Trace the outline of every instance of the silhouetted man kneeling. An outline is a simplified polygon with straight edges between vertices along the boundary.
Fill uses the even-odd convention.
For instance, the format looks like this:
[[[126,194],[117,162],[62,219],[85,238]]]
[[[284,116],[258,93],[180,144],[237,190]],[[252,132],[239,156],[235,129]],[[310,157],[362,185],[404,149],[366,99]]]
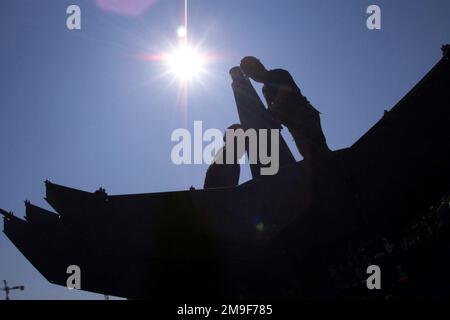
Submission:
[[[237,142],[236,137],[232,143],[234,143],[234,150],[233,163],[226,163],[227,158],[226,153],[227,147],[230,142],[225,139],[226,135],[225,134],[224,139],[225,144],[223,148],[219,150],[215,157],[214,161],[209,167],[206,173],[204,184],[204,189],[212,188],[229,187],[233,187],[239,185],[240,171],[240,166],[239,161],[245,153],[238,154]],[[235,124],[227,128],[227,130],[233,130],[242,129],[241,125]]]
[[[263,90],[263,94],[267,102],[269,110],[273,115],[277,119],[288,128],[294,139],[297,147],[302,155],[304,159],[310,159],[319,154],[325,152],[330,152],[324,135],[321,127],[320,118],[320,114],[303,95],[291,76],[288,71],[281,69],[267,70],[261,62],[256,57],[244,57],[241,62],[241,68],[244,73],[253,80],[264,84]]]

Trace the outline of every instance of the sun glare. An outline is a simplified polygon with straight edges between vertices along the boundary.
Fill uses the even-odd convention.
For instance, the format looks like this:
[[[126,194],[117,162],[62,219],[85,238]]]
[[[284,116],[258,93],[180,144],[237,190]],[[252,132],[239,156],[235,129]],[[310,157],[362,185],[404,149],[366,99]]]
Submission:
[[[196,50],[196,49],[186,45],[182,45],[177,48],[171,53],[167,55],[166,59],[169,69],[171,73],[181,80],[190,80],[198,77],[204,72],[205,58],[201,53]]]

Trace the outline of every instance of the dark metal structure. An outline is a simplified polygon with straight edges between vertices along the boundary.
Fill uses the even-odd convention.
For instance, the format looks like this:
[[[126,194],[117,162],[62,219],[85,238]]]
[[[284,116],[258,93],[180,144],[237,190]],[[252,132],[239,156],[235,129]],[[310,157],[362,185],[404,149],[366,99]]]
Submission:
[[[420,275],[431,270],[441,271],[449,267],[448,242],[441,240],[449,233],[443,233],[434,240],[434,250],[415,251],[414,258],[407,258],[407,247],[394,244],[394,250],[386,243],[402,243],[406,231],[436,201],[450,191],[450,67],[449,54],[447,49],[445,55],[412,90],[373,127],[352,146],[311,163],[305,161],[295,162],[285,143],[281,144],[282,166],[277,176],[260,177],[254,173],[254,179],[235,188],[110,196],[103,190],[91,193],[46,182],[46,199],[56,213],[47,211],[27,202],[25,220],[4,211],[4,233],[48,281],[65,286],[68,265],[79,265],[82,271],[82,289],[103,294],[133,298],[224,298],[317,298],[346,296],[357,284],[337,282],[337,276],[345,266],[360,273],[354,279],[364,278],[365,269],[358,269],[349,256],[359,258],[362,266],[378,261],[380,251],[387,255],[394,251],[401,261],[392,264],[396,269],[399,264],[413,265],[410,292],[449,297],[448,276],[439,274],[439,282],[429,274],[426,282],[436,284],[426,287]],[[235,68],[232,72],[234,91],[241,120],[247,127],[271,128],[260,102],[253,100],[256,94],[250,83]],[[379,239],[383,244],[373,255],[367,255],[370,250]],[[386,283],[385,288],[395,286]]]
[[[25,288],[24,286],[17,286],[9,287],[8,284],[6,280],[3,280],[4,286],[3,288],[0,288],[0,291],[4,291],[5,293],[5,300],[10,300],[9,296],[10,292],[14,290],[18,290],[22,291],[26,289]]]

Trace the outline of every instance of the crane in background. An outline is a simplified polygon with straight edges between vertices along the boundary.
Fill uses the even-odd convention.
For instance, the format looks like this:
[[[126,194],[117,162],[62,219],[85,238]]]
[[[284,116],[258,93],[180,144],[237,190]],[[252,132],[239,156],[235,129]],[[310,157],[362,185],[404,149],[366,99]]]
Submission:
[[[10,291],[14,290],[18,290],[22,291],[26,288],[23,286],[19,286],[9,287],[6,280],[3,280],[4,286],[3,288],[0,288],[1,291],[5,291],[6,296],[5,300],[10,300],[9,295]]]

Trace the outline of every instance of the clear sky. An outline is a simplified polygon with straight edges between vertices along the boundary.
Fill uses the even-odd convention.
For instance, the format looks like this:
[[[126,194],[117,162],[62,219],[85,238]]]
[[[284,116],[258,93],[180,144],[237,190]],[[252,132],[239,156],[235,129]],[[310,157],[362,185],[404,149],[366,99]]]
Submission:
[[[259,0],[189,0],[189,38],[192,43],[201,43],[204,50],[214,53],[215,58],[208,67],[208,74],[189,86],[187,104],[180,103],[178,83],[159,75],[165,70],[161,63],[141,59],[141,55],[158,53],[177,41],[177,28],[183,21],[183,0],[158,0],[139,15],[126,15],[101,9],[94,0],[2,0],[0,10],[0,206],[23,216],[25,199],[50,210],[44,199],[44,179],[90,192],[104,186],[109,194],[120,194],[183,190],[193,186],[201,189],[207,165],[175,166],[170,159],[172,130],[179,128],[193,129],[193,120],[202,120],[204,128],[224,128],[239,121],[227,71],[245,55],[258,56],[268,68],[284,68],[290,71],[305,95],[322,114],[322,125],[331,149],[347,148],[381,118],[383,111],[394,106],[441,57],[440,46],[450,42],[450,0],[378,0],[374,1],[294,0],[263,1]],[[12,294],[12,298],[33,299],[102,299],[100,295],[72,291],[48,284],[2,233],[0,239],[0,280],[5,279],[12,285],[26,285],[26,291]],[[81,6],[82,31],[69,31],[66,27],[66,9],[71,3]],[[381,6],[381,30],[366,29],[366,9],[371,3]],[[248,170],[244,170],[243,181],[249,178]],[[292,138],[285,135],[293,149]],[[148,0],[126,0],[141,2]]]

